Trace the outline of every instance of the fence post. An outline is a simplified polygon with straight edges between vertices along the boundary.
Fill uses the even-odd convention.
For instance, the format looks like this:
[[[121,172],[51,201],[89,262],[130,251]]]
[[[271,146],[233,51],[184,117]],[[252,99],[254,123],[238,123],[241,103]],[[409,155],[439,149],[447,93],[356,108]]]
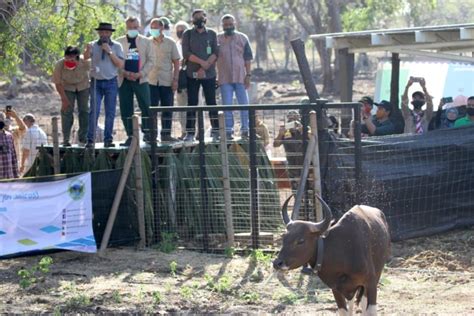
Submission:
[[[137,115],[133,115],[132,120],[133,132],[133,136],[137,141],[134,159],[135,167],[135,193],[137,204],[137,212],[140,238],[139,247],[143,248],[146,244],[145,215],[144,214],[144,202],[143,181],[142,164],[139,133],[139,118]]]
[[[151,111],[150,126],[150,138],[151,136],[150,144],[151,148],[150,153],[151,153],[152,173],[152,195],[154,212],[153,216],[153,220],[155,225],[155,229],[152,241],[147,242],[154,242],[161,241],[161,226],[159,212],[159,195],[157,190],[158,186],[159,176],[158,167],[159,163],[158,159],[157,140],[158,133],[157,112],[155,111]]]
[[[60,160],[59,143],[58,122],[58,118],[53,116],[52,120],[53,148],[53,160],[54,174],[59,174],[60,172]]]
[[[257,177],[258,169],[257,171],[256,142],[256,132],[255,128],[256,124],[255,119],[255,110],[250,108],[249,113],[249,138],[250,172],[250,185],[251,207],[251,225],[252,229],[251,233],[252,237],[252,245],[253,249],[259,249],[259,237],[260,233],[259,229],[258,198]]]
[[[231,195],[231,188],[229,174],[229,170],[228,153],[226,141],[225,122],[224,112],[220,111],[218,115],[219,123],[220,144],[221,150],[222,169],[223,177],[224,199],[225,207],[226,229],[228,243],[228,247],[234,247],[234,236],[233,215]]]
[[[208,193],[206,179],[207,179],[205,165],[206,167],[205,154],[205,144],[204,115],[201,109],[198,113],[198,136],[199,142],[198,149],[199,153],[200,175],[201,207],[202,205],[203,223],[203,246],[206,251],[209,249],[209,220],[210,220],[208,204]]]
[[[131,168],[134,156],[138,141],[134,136],[128,150],[122,173],[112,206],[101,243],[100,250],[101,254],[107,248],[111,233],[116,217],[122,196]]]
[[[312,159],[313,167],[313,185],[314,199],[316,214],[316,221],[322,220],[322,210],[321,205],[319,201],[316,197],[317,194],[322,198],[321,191],[321,184],[320,167],[319,148],[319,144],[317,124],[317,119],[316,112],[312,111],[310,113],[310,124],[312,133],[315,140],[315,147],[313,153]]]
[[[360,110],[359,103],[353,107],[354,113],[354,135],[355,157],[355,177],[356,195],[355,200],[356,198],[355,204],[361,204],[361,183],[362,161],[362,154],[361,133]]]

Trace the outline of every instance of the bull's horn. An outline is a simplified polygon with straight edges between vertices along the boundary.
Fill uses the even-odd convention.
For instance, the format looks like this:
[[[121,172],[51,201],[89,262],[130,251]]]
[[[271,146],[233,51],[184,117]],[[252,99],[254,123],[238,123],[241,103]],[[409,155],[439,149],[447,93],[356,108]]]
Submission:
[[[290,202],[291,198],[295,197],[293,193],[292,195],[290,195],[284,203],[283,207],[282,208],[282,217],[285,224],[286,225],[288,225],[291,221],[290,217],[288,215],[288,210],[287,210],[289,202]]]
[[[332,213],[330,208],[327,204],[320,196],[316,194],[316,196],[321,203],[322,204],[323,212],[323,219],[319,222],[313,224],[313,232],[317,232],[324,233],[329,227],[330,223],[332,219]]]

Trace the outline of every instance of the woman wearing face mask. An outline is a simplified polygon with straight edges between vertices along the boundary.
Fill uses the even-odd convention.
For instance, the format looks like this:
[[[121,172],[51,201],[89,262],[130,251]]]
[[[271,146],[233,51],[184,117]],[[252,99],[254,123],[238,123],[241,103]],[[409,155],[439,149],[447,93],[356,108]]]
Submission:
[[[88,122],[89,109],[88,105],[89,99],[89,78],[90,62],[81,58],[79,48],[72,46],[68,46],[65,50],[64,57],[56,63],[53,75],[53,80],[62,103],[61,110],[61,119],[63,138],[63,146],[71,146],[70,141],[71,130],[74,120],[74,103],[77,102],[79,125],[78,138],[80,144],[85,144],[87,140]]]
[[[433,114],[433,106],[432,99],[426,88],[425,78],[410,77],[405,89],[404,93],[402,96],[402,112],[405,123],[405,133],[422,134],[427,132],[429,123],[431,121]],[[421,85],[423,91],[417,91],[412,94],[412,100],[413,110],[410,110],[408,106],[409,99],[408,98],[408,89],[416,82]],[[426,102],[426,110],[422,110],[422,109]]]

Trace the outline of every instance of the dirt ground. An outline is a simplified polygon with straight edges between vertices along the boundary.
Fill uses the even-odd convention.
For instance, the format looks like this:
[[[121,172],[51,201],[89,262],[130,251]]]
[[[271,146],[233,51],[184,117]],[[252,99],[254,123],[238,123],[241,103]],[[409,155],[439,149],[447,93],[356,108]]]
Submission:
[[[53,260],[49,272],[39,274],[36,282],[24,289],[20,287],[19,270],[37,265],[42,256],[35,256],[0,261],[0,313],[127,313],[192,314],[199,313],[254,314],[304,314],[333,315],[337,310],[331,293],[317,277],[304,275],[297,270],[284,274],[274,273],[271,264],[271,257],[258,252],[251,256],[236,256],[214,255],[182,250],[166,254],[155,249],[137,250],[131,248],[111,249],[103,256],[66,252],[49,255]],[[474,315],[474,229],[466,229],[435,236],[393,243],[393,255],[384,272],[379,287],[378,312],[385,315]]]

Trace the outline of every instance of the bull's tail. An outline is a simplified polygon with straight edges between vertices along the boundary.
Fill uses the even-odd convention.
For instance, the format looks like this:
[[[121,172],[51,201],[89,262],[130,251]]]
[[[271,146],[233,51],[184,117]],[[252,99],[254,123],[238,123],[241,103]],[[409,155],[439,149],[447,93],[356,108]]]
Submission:
[[[361,285],[358,289],[358,292],[356,294],[356,305],[360,306],[359,305],[361,300],[364,294],[365,290],[366,289],[362,286]]]

